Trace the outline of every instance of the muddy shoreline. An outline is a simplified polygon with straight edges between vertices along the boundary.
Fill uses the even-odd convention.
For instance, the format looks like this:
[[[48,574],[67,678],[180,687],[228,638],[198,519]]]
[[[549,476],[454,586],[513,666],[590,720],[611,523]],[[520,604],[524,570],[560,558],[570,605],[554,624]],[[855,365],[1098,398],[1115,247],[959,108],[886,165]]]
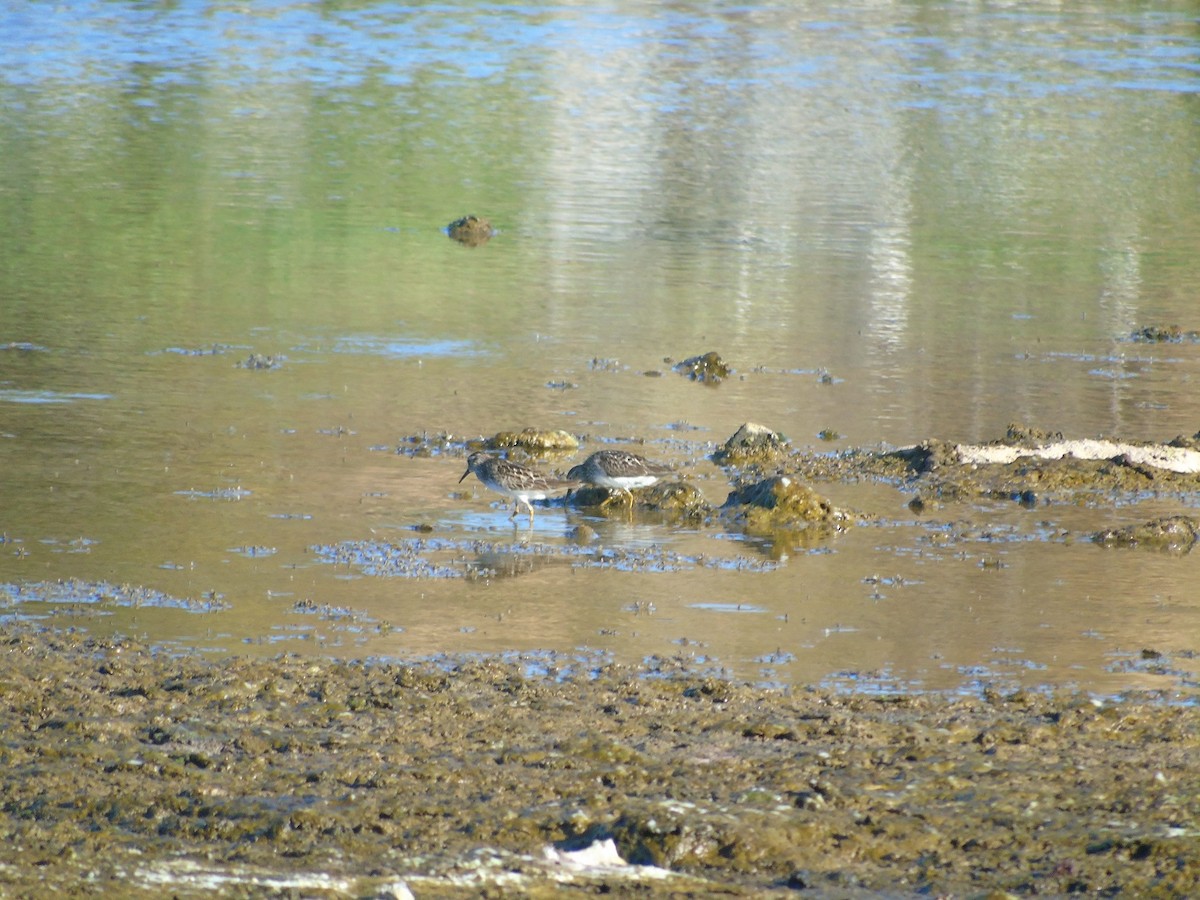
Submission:
[[[718,680],[673,661],[531,677],[517,663],[481,660],[401,665],[291,656],[267,660],[176,657],[140,645],[12,624],[1,627],[3,714],[0,893],[157,896],[318,896],[397,897],[552,896],[605,892],[642,896],[868,896],[1091,893],[1180,896],[1200,894],[1200,716],[1193,698],[1140,695],[1102,701],[1079,695],[1024,693],[1002,696],[856,696],[796,688],[773,690]],[[610,840],[618,856],[592,866],[572,852]]]

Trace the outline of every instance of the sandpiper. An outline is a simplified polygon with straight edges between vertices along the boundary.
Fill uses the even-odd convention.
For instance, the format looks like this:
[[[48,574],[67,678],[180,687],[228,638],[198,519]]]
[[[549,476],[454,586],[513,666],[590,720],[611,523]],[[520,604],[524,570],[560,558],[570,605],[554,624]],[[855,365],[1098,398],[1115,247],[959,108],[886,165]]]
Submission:
[[[467,459],[467,469],[459,480],[459,484],[473,472],[485,487],[514,499],[516,503],[510,517],[514,519],[522,504],[528,511],[531,525],[535,514],[530,499],[544,499],[553,492],[579,486],[580,482],[572,478],[564,479],[544,475],[527,466],[483,452],[474,452]]]
[[[618,450],[602,450],[592,454],[582,463],[571,468],[568,473],[569,478],[624,493],[632,506],[633,498],[630,488],[648,487],[673,471],[667,466],[650,461],[636,454]]]

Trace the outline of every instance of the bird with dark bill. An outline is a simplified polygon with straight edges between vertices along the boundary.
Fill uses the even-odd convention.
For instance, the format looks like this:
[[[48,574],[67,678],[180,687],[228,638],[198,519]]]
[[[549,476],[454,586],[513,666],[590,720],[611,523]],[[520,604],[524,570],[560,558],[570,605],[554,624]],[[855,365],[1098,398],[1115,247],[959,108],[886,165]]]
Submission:
[[[481,451],[470,454],[467,461],[467,469],[459,479],[459,484],[472,472],[486,488],[511,498],[515,501],[513,512],[510,518],[514,518],[522,505],[528,510],[530,524],[532,525],[534,513],[530,500],[541,500],[558,491],[580,486],[581,482],[573,478],[563,479],[545,475],[530,467]]]
[[[583,462],[571,468],[568,473],[569,478],[624,494],[632,506],[633,500],[631,489],[650,486],[674,471],[668,466],[650,461],[636,454],[619,450],[602,450],[594,453]]]

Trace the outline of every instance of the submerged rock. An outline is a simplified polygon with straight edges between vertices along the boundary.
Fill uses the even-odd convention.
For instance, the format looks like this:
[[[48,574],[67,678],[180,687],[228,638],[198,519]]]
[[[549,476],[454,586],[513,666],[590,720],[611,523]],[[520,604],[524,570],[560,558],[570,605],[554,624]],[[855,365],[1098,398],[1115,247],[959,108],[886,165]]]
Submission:
[[[1131,338],[1136,341],[1157,343],[1162,342],[1179,342],[1200,340],[1200,332],[1194,331],[1186,331],[1177,324],[1163,326],[1159,325],[1145,326],[1133,332]]]
[[[715,350],[707,353],[687,359],[674,365],[673,370],[693,380],[715,385],[730,375],[733,370],[728,366]]]
[[[1120,528],[1103,530],[1092,535],[1092,540],[1105,546],[1122,547],[1141,547],[1181,554],[1190,552],[1200,535],[1200,524],[1192,517],[1179,515],[1157,519],[1144,523]]]
[[[447,225],[447,233],[450,238],[467,246],[479,246],[487,242],[494,235],[494,230],[488,219],[472,215],[467,215]]]
[[[718,465],[742,465],[750,463],[770,463],[787,452],[788,439],[781,434],[759,424],[748,422],[740,427],[712,457]]]
[[[257,353],[253,353],[244,360],[238,363],[239,367],[256,370],[276,369],[281,367],[282,363],[282,357]]]
[[[574,435],[562,430],[539,430],[532,428],[526,428],[519,432],[499,432],[486,442],[489,449],[505,449],[517,447],[538,452],[579,449],[579,441]]]

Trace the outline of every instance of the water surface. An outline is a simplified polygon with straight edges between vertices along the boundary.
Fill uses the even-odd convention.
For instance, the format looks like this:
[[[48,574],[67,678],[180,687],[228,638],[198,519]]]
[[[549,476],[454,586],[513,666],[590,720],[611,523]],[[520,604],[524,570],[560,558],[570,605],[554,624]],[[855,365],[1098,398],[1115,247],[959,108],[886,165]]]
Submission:
[[[1040,6],[852,3],[820,12],[781,6],[320,6],[282,2],[245,7],[112,4],[9,6],[0,13],[0,159],[0,584],[39,587],[51,603],[10,602],[5,612],[142,635],[185,649],[407,656],[466,651],[604,651],[621,660],[683,653],[747,678],[914,689],[1007,684],[1177,688],[1195,682],[1197,559],[1105,550],[1060,536],[1196,509],[1195,494],[1021,508],[1012,502],[956,503],[917,517],[897,484],[821,484],[821,493],[876,520],[829,540],[763,543],[715,528],[601,519],[551,507],[528,530],[463,473],[462,440],[529,426],[569,430],[591,450],[615,444],[679,466],[714,504],[724,500],[729,478],[706,455],[749,419],[816,450],[996,439],[1014,421],[1077,437],[1166,440],[1199,428],[1200,348],[1193,340],[1150,345],[1130,336],[1148,323],[1200,328],[1200,124],[1197,19],[1189,4]],[[321,552],[371,541],[429,564],[419,575],[375,572]],[[686,381],[665,363],[715,348],[737,371],[715,388]],[[489,216],[498,233],[476,249],[448,241],[443,226],[467,212]],[[431,433],[451,436],[431,456],[396,453]],[[568,550],[580,521],[597,531],[593,554]],[[72,579],[82,587],[59,596],[45,586]],[[244,367],[251,354],[273,357],[273,368]]]

